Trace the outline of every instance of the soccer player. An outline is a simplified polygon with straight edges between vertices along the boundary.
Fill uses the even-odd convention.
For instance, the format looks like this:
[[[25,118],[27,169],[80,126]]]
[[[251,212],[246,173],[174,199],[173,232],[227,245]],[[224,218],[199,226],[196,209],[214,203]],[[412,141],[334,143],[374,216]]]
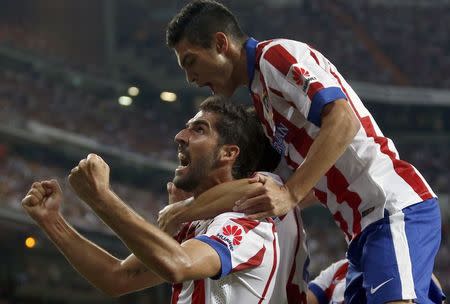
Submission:
[[[295,206],[303,204],[311,191],[328,208],[349,242],[348,257],[350,261],[347,282],[352,285],[359,282],[365,298],[357,299],[348,292],[347,303],[410,303],[414,301],[427,303],[429,286],[435,257],[440,244],[441,219],[438,200],[430,187],[418,171],[410,164],[401,160],[392,141],[384,136],[375,121],[358,96],[331,62],[317,50],[304,43],[285,39],[258,41],[250,37],[241,30],[235,16],[225,7],[216,1],[199,0],[188,3],[172,20],[167,27],[167,43],[175,52],[180,66],[185,71],[187,80],[200,86],[209,86],[214,93],[229,96],[240,86],[247,86],[261,122],[274,148],[285,158],[294,172],[282,187],[269,178],[258,176],[253,180],[264,183],[237,202],[235,209],[257,218],[284,214]],[[198,215],[202,206],[194,204],[176,204],[166,214],[169,222],[181,214],[186,218],[190,213]],[[371,294],[370,289],[386,282],[383,287]]]
[[[186,224],[184,229],[178,234],[179,243],[167,234],[146,221],[132,210],[110,189],[108,165],[97,155],[91,154],[70,172],[69,181],[76,193],[121,239],[133,253],[124,260],[119,260],[82,236],[66,222],[60,212],[63,199],[60,187],[55,180],[34,183],[22,203],[25,210],[47,234],[72,265],[77,270],[91,283],[106,293],[115,296],[157,285],[165,281],[173,283],[172,303],[269,303],[272,294],[280,256],[275,226],[271,219],[258,221],[248,219],[241,213],[223,213],[210,220],[198,221]],[[223,97],[218,96],[209,98],[200,106],[200,110],[175,137],[178,147],[179,164],[173,182],[176,187],[194,194],[194,198],[201,199],[203,192],[217,184],[249,176],[255,169],[262,153],[260,146],[266,140],[257,118],[242,107],[225,101]],[[248,189],[249,183],[242,179],[241,184]]]
[[[330,265],[317,276],[314,280],[309,283],[309,289],[307,295],[307,304],[344,304],[345,280],[349,264],[347,259],[342,259]],[[443,292],[440,284],[437,278],[432,274],[432,280],[430,284],[428,296],[432,303],[440,304],[444,304],[446,298]],[[378,289],[382,287],[384,284],[371,289],[374,293]]]

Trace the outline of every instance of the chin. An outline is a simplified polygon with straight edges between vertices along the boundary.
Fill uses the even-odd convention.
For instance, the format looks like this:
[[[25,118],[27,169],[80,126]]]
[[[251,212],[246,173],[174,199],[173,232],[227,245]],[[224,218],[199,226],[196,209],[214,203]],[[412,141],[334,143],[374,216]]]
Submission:
[[[188,192],[192,192],[198,185],[198,183],[191,179],[182,176],[176,175],[173,180],[174,185],[178,188],[184,191]]]

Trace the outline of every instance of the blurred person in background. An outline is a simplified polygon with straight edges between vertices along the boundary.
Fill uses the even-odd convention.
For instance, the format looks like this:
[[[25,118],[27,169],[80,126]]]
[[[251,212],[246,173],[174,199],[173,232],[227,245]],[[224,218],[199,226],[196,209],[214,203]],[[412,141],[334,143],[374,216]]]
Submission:
[[[346,303],[396,303],[429,302],[428,294],[435,257],[440,245],[441,218],[437,197],[420,173],[410,164],[400,159],[392,141],[384,136],[371,115],[357,95],[331,62],[319,52],[305,43],[284,39],[275,39],[259,42],[243,32],[231,11],[217,1],[198,0],[189,2],[171,21],[166,30],[168,46],[174,49],[180,67],[185,71],[188,82],[209,87],[213,93],[231,96],[238,87],[247,85],[260,120],[274,148],[284,157],[294,172],[282,187],[269,177],[258,175],[252,181],[263,184],[239,200],[233,210],[246,213],[253,219],[282,215],[303,202],[313,191],[318,199],[330,209],[336,222],[344,233],[349,244]],[[197,210],[206,210],[199,204],[180,204],[174,204],[164,215],[163,222],[180,221],[176,216],[182,214],[185,220],[211,216],[212,208],[202,214]]]
[[[70,172],[69,181],[76,193],[120,238],[133,253],[124,260],[118,259],[82,236],[64,219],[60,212],[63,199],[61,190],[56,180],[35,182],[22,202],[23,208],[46,233],[75,269],[92,284],[109,295],[116,296],[167,282],[173,283],[172,303],[195,303],[207,301],[211,303],[269,303],[274,287],[278,264],[281,259],[275,225],[272,219],[256,221],[248,219],[241,213],[223,213],[210,220],[187,223],[176,236],[177,241],[163,231],[146,221],[125,204],[110,188],[108,165],[97,155],[91,154]],[[265,137],[255,115],[227,101],[221,96],[209,98],[200,106],[200,110],[175,137],[178,147],[179,166],[176,170],[173,185],[169,187],[169,194],[176,195],[182,190],[193,194],[195,199],[200,199],[205,191],[218,184],[248,177],[254,172],[262,156]],[[250,184],[244,179],[237,183],[235,188],[253,189],[257,184]],[[174,191],[173,186],[180,190]]]

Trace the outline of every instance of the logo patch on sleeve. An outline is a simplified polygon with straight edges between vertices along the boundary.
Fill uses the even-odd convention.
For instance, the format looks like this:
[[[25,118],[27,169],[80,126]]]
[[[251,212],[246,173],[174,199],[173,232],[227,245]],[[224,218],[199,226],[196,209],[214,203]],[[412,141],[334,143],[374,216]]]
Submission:
[[[296,65],[294,65],[291,69],[291,75],[293,83],[302,88],[302,90],[306,93],[308,90],[310,84],[317,81],[316,77],[310,74],[310,72],[303,68]]]
[[[235,249],[234,248],[240,244],[243,238],[242,233],[242,228],[236,225],[227,225],[222,228],[222,233],[217,233],[218,238],[226,243],[231,251]]]

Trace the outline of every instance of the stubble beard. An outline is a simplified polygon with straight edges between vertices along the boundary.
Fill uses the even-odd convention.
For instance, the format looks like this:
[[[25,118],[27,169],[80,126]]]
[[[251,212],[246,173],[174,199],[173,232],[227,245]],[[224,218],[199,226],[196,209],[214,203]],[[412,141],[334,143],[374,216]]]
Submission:
[[[188,172],[186,174],[179,176],[175,175],[173,182],[177,188],[187,192],[194,192],[201,184],[207,180],[210,173],[213,169],[217,167],[218,159],[218,148],[212,157],[208,158],[205,157],[198,160],[195,164],[191,163],[189,166]]]

